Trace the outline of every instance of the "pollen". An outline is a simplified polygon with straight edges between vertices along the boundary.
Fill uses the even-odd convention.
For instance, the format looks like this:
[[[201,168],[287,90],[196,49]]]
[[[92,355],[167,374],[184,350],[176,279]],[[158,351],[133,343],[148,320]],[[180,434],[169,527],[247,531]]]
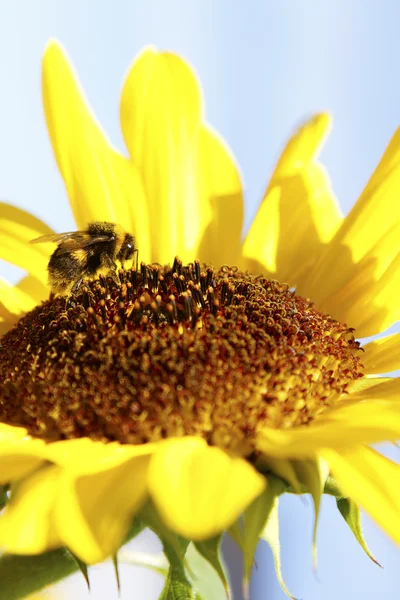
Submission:
[[[328,407],[336,403],[352,381],[362,376],[361,352],[350,328],[315,309],[310,300],[297,295],[288,285],[227,267],[216,270],[197,261],[185,266],[176,258],[172,267],[142,264],[138,270],[119,271],[120,284],[103,276],[87,283],[71,298],[51,298],[23,317],[1,340],[0,378],[4,383],[0,392],[0,418],[2,422],[26,427],[31,435],[49,440],[67,439],[87,436],[96,440],[138,444],[175,436],[193,435],[203,437],[209,443],[242,455],[251,456],[257,432],[264,427],[286,428],[309,423]]]

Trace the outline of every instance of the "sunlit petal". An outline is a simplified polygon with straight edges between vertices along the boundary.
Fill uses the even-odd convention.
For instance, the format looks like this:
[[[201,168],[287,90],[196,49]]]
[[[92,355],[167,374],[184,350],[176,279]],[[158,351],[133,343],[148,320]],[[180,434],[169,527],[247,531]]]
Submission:
[[[303,280],[309,264],[333,236],[341,221],[340,211],[336,200],[333,195],[327,174],[321,164],[316,161],[316,155],[329,129],[330,121],[327,115],[322,114],[314,117],[299,129],[289,141],[279,161],[259,210],[253,222],[243,246],[244,256],[248,258],[250,267],[254,270],[266,269],[270,275],[293,285],[298,284]]]
[[[229,245],[236,250],[234,258],[238,256],[239,239],[242,219],[242,209],[241,186],[236,166],[223,142],[207,127],[203,126],[201,89],[190,66],[176,55],[147,48],[137,57],[127,75],[121,98],[121,121],[125,139],[134,163],[141,172],[151,219],[151,260],[163,263],[168,262],[177,254],[184,260],[194,258],[199,244],[201,257],[209,254],[208,244],[215,249],[216,243],[215,223],[221,221],[228,213],[233,222]],[[223,240],[219,239],[219,252],[212,258],[218,262],[224,261]]]
[[[49,257],[49,253],[47,247],[40,244],[29,245],[29,241],[35,238],[52,232],[53,231],[40,220],[29,213],[21,209],[5,203],[0,203],[0,258],[27,270],[41,282],[47,283],[47,265]]]
[[[344,493],[365,509],[370,515],[396,542],[400,545],[400,511],[398,499],[398,491],[400,487],[400,465],[389,460],[370,448],[359,447],[345,452],[337,452],[333,450],[323,450],[323,455],[329,464],[334,476]]]
[[[355,206],[348,215],[332,241],[320,255],[299,288],[299,292],[311,296],[321,309],[356,328],[357,334],[361,337],[372,335],[386,328],[399,318],[400,311],[397,299],[400,287],[398,244],[400,232],[400,208],[398,200],[400,185],[400,130],[395,133],[378,166]]]
[[[11,501],[0,518],[0,545],[2,549],[12,553],[23,554],[38,554],[60,545],[60,540],[51,518],[54,500],[57,492],[60,469],[54,466],[40,469],[24,479],[14,487]]]
[[[6,332],[18,319],[22,314],[33,309],[36,304],[35,299],[17,286],[13,286],[3,279],[0,278],[0,335]],[[39,283],[39,287],[44,284]]]
[[[10,431],[4,430],[0,433],[0,484],[5,484],[22,478],[35,469],[46,460],[45,451],[45,443],[41,440],[21,439],[24,430],[21,428],[10,428]]]
[[[240,266],[242,261],[241,254],[241,236],[244,214],[243,197],[240,176],[234,158],[226,144],[218,134],[206,125],[199,130],[199,161],[201,194],[205,202],[209,201],[212,212],[211,220],[202,237],[197,255],[202,262],[212,263],[217,267],[225,264]]]
[[[334,409],[328,411],[307,426],[300,426],[285,430],[263,428],[258,435],[257,446],[267,456],[286,458],[301,458],[314,457],[318,452],[320,448],[346,448],[365,443],[373,443],[387,440],[395,441],[400,438],[400,404],[386,399],[395,395],[394,390],[386,390],[385,396],[385,384],[376,387],[382,388],[381,398],[376,401],[362,402],[355,403]],[[368,389],[365,395],[368,397]]]
[[[139,448],[137,455],[129,459],[116,457],[110,460],[97,459],[94,469],[84,474],[76,474],[73,469],[64,472],[55,509],[55,519],[60,537],[69,548],[86,563],[91,564],[98,562],[115,553],[123,541],[134,515],[140,509],[146,498],[147,492],[147,472],[149,461],[148,449],[143,450]]]
[[[158,510],[165,523],[175,531],[188,538],[198,540],[210,538],[231,525],[256,496],[260,494],[265,484],[264,479],[247,462],[239,458],[232,458],[222,450],[216,447],[209,447],[202,439],[186,437],[166,444],[154,455],[149,472],[149,487],[151,495]]]
[[[16,286],[16,288],[25,294],[37,304],[43,301],[47,298],[49,294],[49,288],[43,282],[32,275],[27,275],[20,280]]]
[[[400,368],[400,334],[397,333],[378,339],[363,346],[365,353],[361,359],[365,369],[365,373],[387,373],[396,370]]]
[[[50,137],[59,168],[63,177],[78,227],[83,228],[92,220],[105,220],[118,223],[137,234],[146,252],[147,225],[143,190],[139,176],[133,164],[113,149],[94,117],[65,54],[60,45],[53,41],[47,47],[43,61],[43,75],[42,80],[44,108]],[[132,216],[134,212],[138,219],[133,223]]]

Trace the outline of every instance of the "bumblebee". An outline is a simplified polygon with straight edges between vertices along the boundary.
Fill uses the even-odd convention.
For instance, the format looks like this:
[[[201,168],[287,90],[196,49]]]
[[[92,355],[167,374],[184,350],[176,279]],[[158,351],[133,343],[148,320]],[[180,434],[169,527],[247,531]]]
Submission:
[[[99,274],[103,274],[111,277],[119,284],[116,260],[122,265],[136,254],[135,239],[131,234],[125,232],[121,226],[108,222],[94,222],[89,224],[86,230],[45,235],[29,241],[32,243],[44,243],[51,242],[59,244],[50,258],[48,266],[49,284],[54,294],[63,295],[76,292],[84,279],[93,277]]]

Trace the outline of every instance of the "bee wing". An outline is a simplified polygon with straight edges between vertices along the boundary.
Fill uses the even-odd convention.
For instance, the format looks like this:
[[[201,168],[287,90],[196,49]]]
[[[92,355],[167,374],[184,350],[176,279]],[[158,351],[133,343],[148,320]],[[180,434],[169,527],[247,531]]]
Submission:
[[[63,256],[61,255],[67,254],[75,250],[88,248],[88,247],[96,245],[100,243],[108,242],[112,241],[113,238],[109,236],[98,236],[94,237],[90,236],[85,232],[81,232],[83,237],[77,238],[69,237],[65,239],[65,244],[59,246],[57,253],[58,256]]]
[[[67,232],[56,234],[49,234],[38,237],[29,241],[30,244],[42,243],[46,243],[50,242],[57,243],[61,242],[67,239],[82,239],[82,235],[87,235],[87,231],[75,231],[73,232]]]
[[[51,242],[60,244],[57,252],[58,256],[64,255],[79,249],[83,249],[101,243],[112,241],[113,236],[93,236],[88,234],[87,230],[83,230],[81,231],[68,232],[57,234],[50,234],[38,237],[30,241],[29,243],[46,243]]]

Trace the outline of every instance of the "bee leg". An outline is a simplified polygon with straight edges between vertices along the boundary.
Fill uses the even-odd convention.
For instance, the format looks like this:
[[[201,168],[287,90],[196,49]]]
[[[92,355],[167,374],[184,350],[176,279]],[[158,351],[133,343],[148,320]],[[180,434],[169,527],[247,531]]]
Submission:
[[[66,308],[72,308],[76,306],[75,297],[76,293],[79,291],[81,284],[82,286],[83,279],[81,278],[75,283],[71,289],[69,296],[66,302]]]
[[[138,271],[138,249],[135,249],[134,252],[134,254],[136,258],[135,264],[136,270],[137,273]]]
[[[83,280],[82,278],[78,280],[73,286],[70,293],[71,295],[76,294],[79,290],[81,285],[82,285]]]
[[[118,285],[121,285],[121,282],[119,276],[117,272],[117,265],[109,256],[105,256],[103,265],[109,269],[107,275],[109,277]]]
[[[118,285],[121,285],[121,281],[118,273],[116,269],[117,268],[113,268],[108,272],[108,276]]]

